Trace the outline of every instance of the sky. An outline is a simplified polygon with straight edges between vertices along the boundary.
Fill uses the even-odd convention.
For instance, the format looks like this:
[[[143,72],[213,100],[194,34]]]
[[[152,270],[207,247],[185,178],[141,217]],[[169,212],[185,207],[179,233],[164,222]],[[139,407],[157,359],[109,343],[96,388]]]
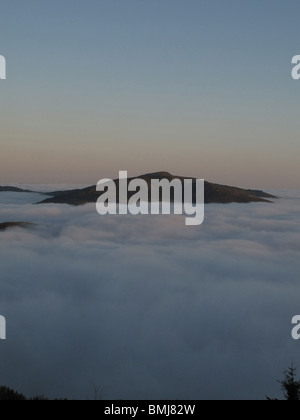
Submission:
[[[31,0],[16,2],[0,0],[0,53],[7,59],[7,81],[0,81],[1,138],[0,183],[46,183],[95,184],[100,178],[117,177],[120,170],[128,170],[131,176],[154,171],[169,171],[176,175],[193,176],[221,183],[252,188],[297,188],[299,168],[299,117],[300,83],[291,79],[291,58],[300,53],[299,0],[254,0],[248,1],[224,0],[55,0],[51,1]]]
[[[299,261],[300,243],[299,204],[300,190],[290,192],[276,191],[280,198],[272,204],[256,203],[206,206],[206,222],[198,229],[185,227],[183,216],[98,216],[93,204],[80,207],[57,205],[30,205],[41,199],[38,195],[0,193],[0,219],[7,221],[24,220],[38,224],[34,230],[13,229],[0,233],[0,314],[7,318],[7,341],[0,341],[0,384],[11,387],[28,396],[43,394],[51,398],[62,397],[80,399],[93,398],[92,384],[102,389],[104,399],[142,400],[147,399],[171,400],[241,399],[264,400],[266,396],[282,398],[279,381],[292,361],[299,367],[299,341],[292,341],[292,318],[299,313]]]

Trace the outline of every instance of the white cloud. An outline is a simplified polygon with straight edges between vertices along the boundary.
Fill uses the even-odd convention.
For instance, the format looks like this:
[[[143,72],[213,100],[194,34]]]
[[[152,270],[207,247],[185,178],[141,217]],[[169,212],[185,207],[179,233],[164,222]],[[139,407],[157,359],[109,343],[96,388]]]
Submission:
[[[0,204],[0,221],[29,221],[39,225],[34,231],[17,229],[0,233],[0,314],[7,318],[7,341],[0,343],[0,362],[1,382],[28,394],[44,393],[51,396],[85,397],[91,381],[101,385],[107,398],[140,399],[154,398],[188,399],[211,398],[264,398],[265,394],[278,395],[277,380],[293,358],[298,363],[299,343],[291,341],[291,318],[299,312],[299,253],[300,247],[299,192],[280,192],[283,197],[274,204],[226,205],[206,205],[206,219],[203,227],[185,227],[181,217],[155,216],[98,216],[94,205],[75,207],[54,205]]]

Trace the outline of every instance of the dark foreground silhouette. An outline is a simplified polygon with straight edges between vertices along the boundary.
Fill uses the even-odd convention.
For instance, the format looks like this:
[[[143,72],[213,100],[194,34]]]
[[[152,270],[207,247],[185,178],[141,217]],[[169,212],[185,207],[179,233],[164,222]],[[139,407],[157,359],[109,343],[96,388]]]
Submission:
[[[290,401],[300,401],[300,382],[296,378],[297,369],[293,364],[288,370],[284,371],[284,380],[278,381],[284,394],[285,400]],[[48,401],[49,399],[43,396],[36,396],[31,398],[27,398],[23,395],[7,387],[2,386],[4,387],[0,387],[0,401]],[[102,392],[99,388],[93,387],[93,400],[102,400]],[[279,400],[267,397],[267,401],[277,401]],[[67,399],[55,399],[58,400],[67,401]],[[89,400],[90,398],[88,397],[85,399]]]
[[[7,387],[0,387],[0,401],[46,401],[49,399],[43,396],[36,396],[31,398],[27,398],[23,395]]]
[[[281,384],[282,390],[284,393],[285,400],[290,401],[300,401],[300,382],[296,378],[297,369],[293,364],[288,370],[284,372],[284,379],[281,381],[277,381]],[[277,401],[276,399],[272,399],[268,397],[266,398],[270,401]]]

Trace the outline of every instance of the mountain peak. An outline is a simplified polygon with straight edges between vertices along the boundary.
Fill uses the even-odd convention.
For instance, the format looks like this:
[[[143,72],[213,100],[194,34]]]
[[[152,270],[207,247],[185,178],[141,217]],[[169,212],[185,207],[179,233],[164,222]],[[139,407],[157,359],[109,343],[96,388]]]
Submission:
[[[171,173],[163,171],[158,172],[146,174],[142,177],[147,177],[155,179],[156,178],[174,178],[174,177]]]
[[[247,190],[240,188],[221,185],[205,182],[205,203],[219,203],[223,204],[232,203],[247,203],[258,202],[265,203],[276,197],[263,192],[264,191]],[[57,191],[46,194],[51,197],[38,204],[46,204],[55,203],[59,204],[80,205],[97,202],[100,194],[96,191],[96,187],[92,186],[81,190],[61,191]],[[168,172],[163,171],[143,175],[133,178],[128,178],[128,183],[132,180],[138,178],[146,181],[150,187],[152,179],[168,179],[170,182],[174,179],[180,179],[182,183],[186,179],[192,179],[195,183],[197,178],[187,177],[176,177]],[[119,185],[119,179],[115,180],[116,185]]]

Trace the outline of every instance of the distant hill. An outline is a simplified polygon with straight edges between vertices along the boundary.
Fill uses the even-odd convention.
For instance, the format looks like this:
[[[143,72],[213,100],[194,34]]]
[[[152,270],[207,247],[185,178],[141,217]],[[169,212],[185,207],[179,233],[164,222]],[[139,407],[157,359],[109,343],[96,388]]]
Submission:
[[[221,185],[205,182],[205,203],[219,203],[223,204],[232,203],[240,203],[263,202],[267,203],[276,198],[275,196],[266,193],[262,191],[252,190],[248,190],[240,188]],[[96,203],[101,193],[96,191],[96,186],[92,186],[88,188],[65,191],[56,191],[46,194],[51,197],[46,199],[37,204],[48,204],[52,203],[61,204],[65,204],[77,206],[89,203]],[[196,181],[196,178],[172,176],[172,174],[165,172],[158,172],[128,179],[128,183],[132,180],[138,178],[145,180],[150,188],[152,178],[153,179],[167,179],[171,181],[175,179],[180,179],[182,182],[186,179],[192,179],[195,185]],[[119,181],[118,179],[114,181],[118,188]],[[193,200],[195,203],[195,196]]]
[[[4,231],[11,228],[21,227],[22,228],[28,228],[34,226],[34,224],[25,222],[7,222],[5,223],[0,223],[0,231]]]
[[[13,192],[28,193],[32,193],[33,191],[28,190],[24,190],[19,188],[8,186],[0,186],[0,192]]]

